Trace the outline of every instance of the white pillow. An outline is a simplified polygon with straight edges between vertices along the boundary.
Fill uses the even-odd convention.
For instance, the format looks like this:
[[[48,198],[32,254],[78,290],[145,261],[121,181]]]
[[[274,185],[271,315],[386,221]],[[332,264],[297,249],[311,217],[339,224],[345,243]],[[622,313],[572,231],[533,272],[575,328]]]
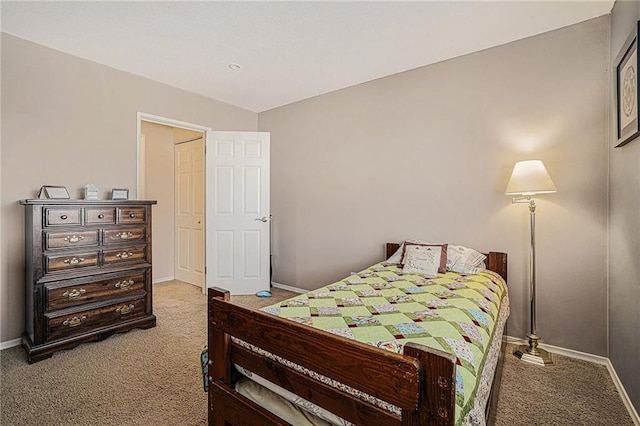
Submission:
[[[404,244],[403,242],[399,247],[397,251],[390,257],[387,259],[387,263],[392,264],[399,264],[401,260],[403,252],[403,248]]]
[[[403,253],[404,243],[405,242],[401,243],[398,249],[392,256],[388,258],[386,262],[390,264],[400,264],[402,259]],[[405,241],[408,242],[420,244],[429,244],[429,243],[417,240],[409,240]]]
[[[484,262],[486,256],[473,249],[462,246],[448,245],[447,258],[447,265],[446,263],[447,270],[463,274],[477,274],[486,269]]]
[[[403,272],[406,274],[419,274],[431,278],[438,276],[438,269],[441,263],[442,247],[436,246],[406,245]]]

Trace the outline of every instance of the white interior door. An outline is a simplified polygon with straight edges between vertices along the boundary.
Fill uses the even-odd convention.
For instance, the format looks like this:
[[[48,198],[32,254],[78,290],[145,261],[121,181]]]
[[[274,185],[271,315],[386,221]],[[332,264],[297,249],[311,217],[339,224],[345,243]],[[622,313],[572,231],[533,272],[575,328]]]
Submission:
[[[206,135],[206,243],[207,287],[220,287],[228,290],[233,294],[252,294],[270,288],[270,207],[269,203],[270,153],[270,134],[262,132],[220,132],[208,131]]]
[[[205,283],[204,274],[205,247],[204,242],[204,206],[204,140],[200,139],[175,145],[175,230],[175,278],[204,288]]]

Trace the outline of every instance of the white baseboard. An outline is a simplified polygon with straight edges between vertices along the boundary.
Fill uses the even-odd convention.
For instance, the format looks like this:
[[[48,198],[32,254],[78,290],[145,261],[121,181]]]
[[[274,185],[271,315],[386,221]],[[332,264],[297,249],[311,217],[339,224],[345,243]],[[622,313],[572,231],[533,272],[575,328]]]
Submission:
[[[602,365],[606,365],[609,360],[605,357],[579,351],[564,348],[546,344],[540,342],[539,346],[549,352],[573,358],[596,363]],[[507,336],[507,342],[512,344],[527,345],[528,341],[524,339],[510,336]]]
[[[603,365],[605,365],[617,390],[635,425],[640,426],[640,418],[615,370],[612,364],[608,358],[596,355],[578,351],[541,343],[540,347],[550,352],[571,358],[578,359]],[[508,336],[507,337],[507,342],[515,344],[528,344],[528,342],[524,339]]]
[[[163,282],[171,281],[175,279],[174,275],[169,277],[166,277],[154,279],[152,283],[155,284]]]
[[[605,365],[606,365],[610,375],[618,392],[630,415],[633,421],[636,426],[640,426],[640,417],[637,411],[633,405],[627,393],[614,368],[612,364],[608,358]]]
[[[20,345],[22,340],[21,338],[17,338],[19,339],[14,339],[9,341],[1,342],[0,343],[0,350],[8,349]]]
[[[271,282],[272,286],[278,288],[301,294],[308,292],[309,290],[286,285],[277,283],[275,282]]]

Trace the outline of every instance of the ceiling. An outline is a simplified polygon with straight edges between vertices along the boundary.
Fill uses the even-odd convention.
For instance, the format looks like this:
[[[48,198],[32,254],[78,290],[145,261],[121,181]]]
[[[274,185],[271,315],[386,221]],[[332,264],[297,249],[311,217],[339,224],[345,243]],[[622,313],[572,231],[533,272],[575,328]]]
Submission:
[[[1,1],[1,31],[49,47],[247,109],[259,112],[375,79],[506,43],[583,21],[609,13],[615,0],[567,1],[491,1],[468,1],[392,2],[182,2],[19,2]],[[228,68],[231,63],[241,65],[239,71]]]

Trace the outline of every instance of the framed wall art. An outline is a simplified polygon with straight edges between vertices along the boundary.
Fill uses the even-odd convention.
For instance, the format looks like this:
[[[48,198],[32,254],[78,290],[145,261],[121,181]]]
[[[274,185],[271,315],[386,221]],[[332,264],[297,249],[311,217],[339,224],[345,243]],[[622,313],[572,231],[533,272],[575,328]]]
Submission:
[[[624,44],[614,63],[616,110],[616,147],[621,147],[635,139],[640,135],[639,115],[640,95],[638,81],[639,74],[638,73],[638,37],[640,22],[638,20],[634,29]]]

